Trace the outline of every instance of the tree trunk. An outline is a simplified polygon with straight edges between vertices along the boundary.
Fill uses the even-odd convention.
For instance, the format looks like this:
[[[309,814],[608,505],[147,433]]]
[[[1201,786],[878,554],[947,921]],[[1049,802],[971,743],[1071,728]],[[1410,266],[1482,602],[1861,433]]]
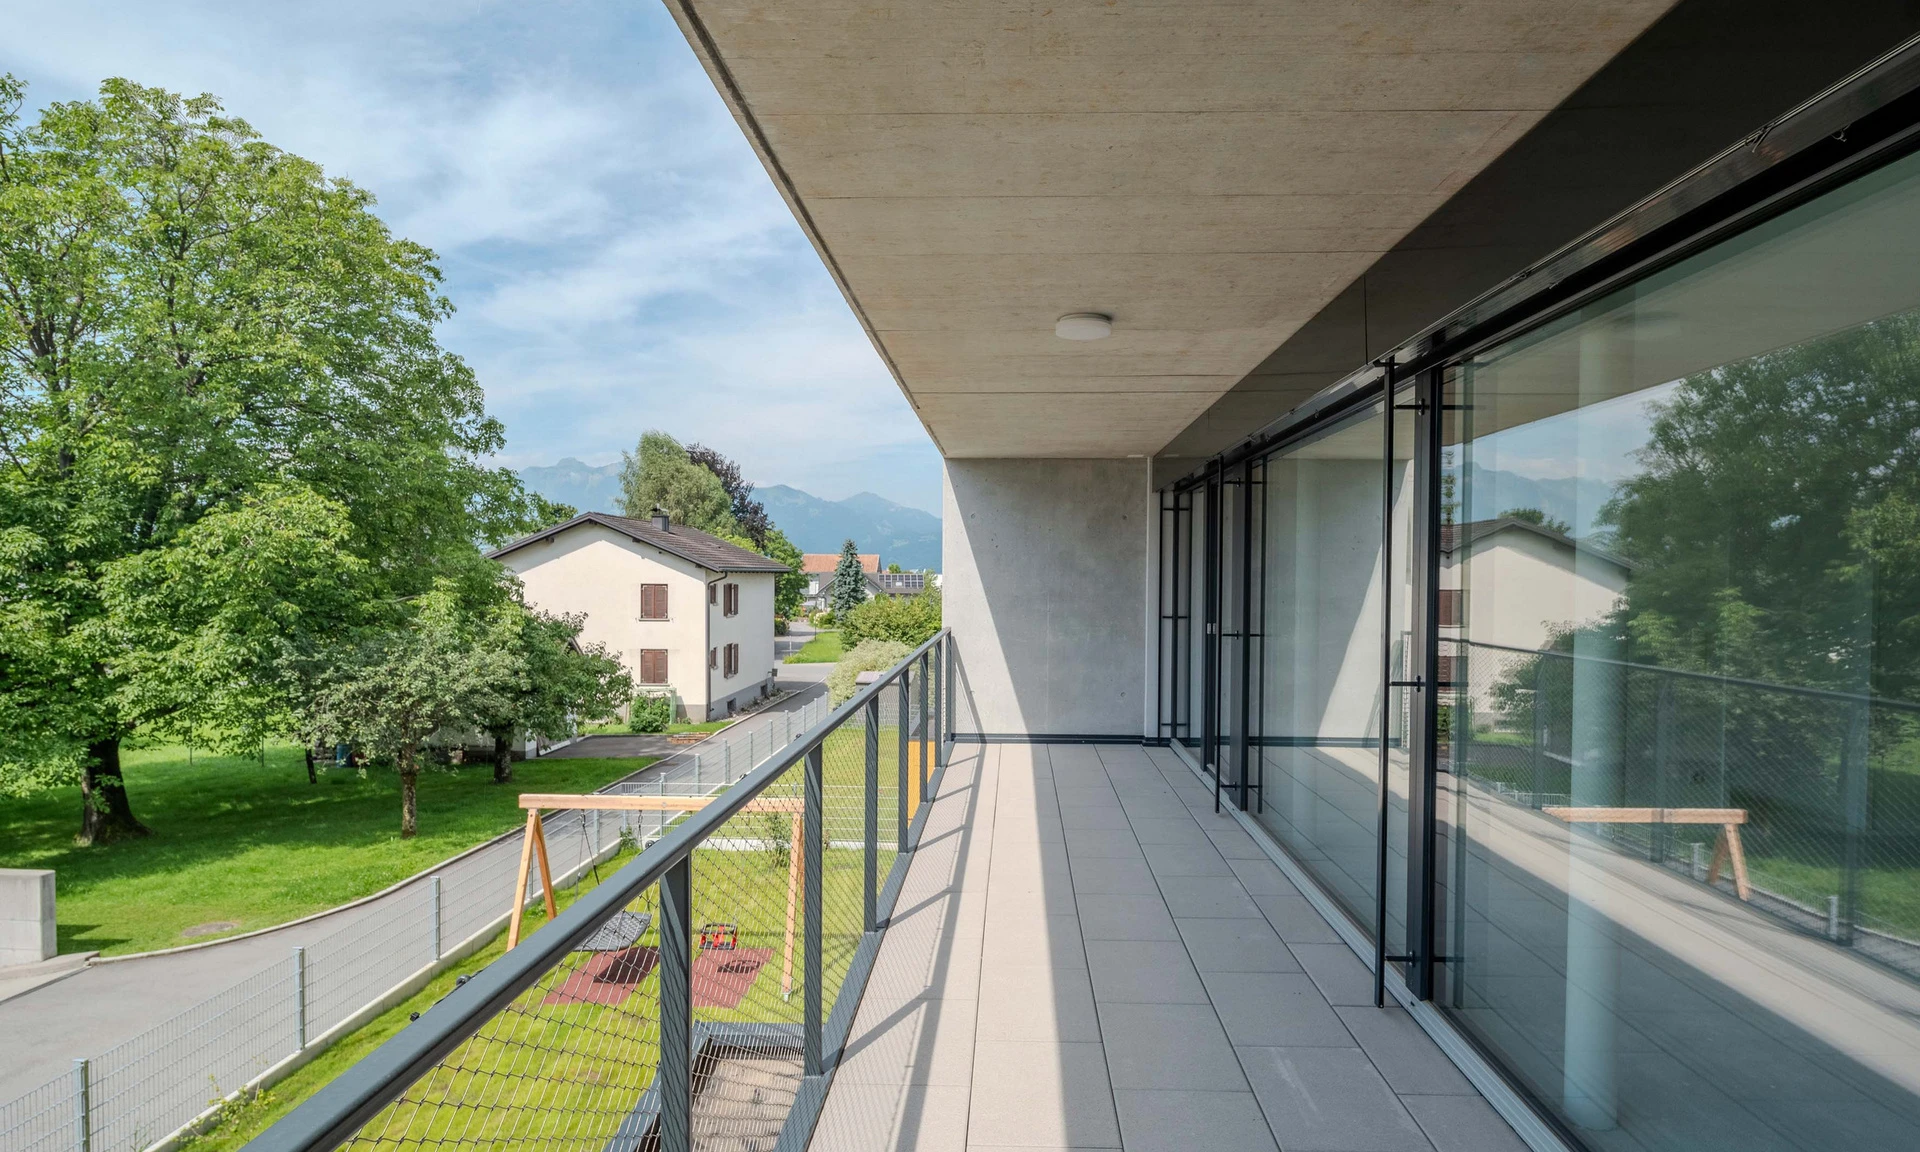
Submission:
[[[116,737],[95,741],[89,745],[82,780],[83,813],[81,831],[75,841],[82,846],[103,844],[127,838],[150,835],[151,831],[133,816],[126,793],[120,759],[120,740]]]
[[[306,770],[310,784],[317,785],[317,773],[312,745],[308,745],[304,750]]]
[[[492,734],[494,744],[493,753],[494,764],[493,781],[498,784],[512,783],[513,779],[512,757],[508,729],[495,729]]]
[[[399,770],[402,786],[402,817],[401,838],[406,839],[413,838],[417,833],[417,790],[418,767],[411,749],[405,749],[399,758]]]

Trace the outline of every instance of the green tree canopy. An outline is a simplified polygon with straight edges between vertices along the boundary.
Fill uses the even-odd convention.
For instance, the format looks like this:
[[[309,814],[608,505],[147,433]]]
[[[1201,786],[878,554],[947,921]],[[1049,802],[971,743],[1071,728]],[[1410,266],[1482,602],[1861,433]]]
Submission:
[[[552,739],[571,735],[577,719],[596,719],[611,715],[633,695],[632,679],[617,659],[598,643],[583,644],[578,640],[587,618],[583,615],[556,615],[528,609],[516,595],[494,606],[476,643],[507,658],[492,667],[498,677],[486,683],[471,703],[477,726],[494,740],[494,782],[505,783],[512,779],[511,741],[516,732]]]
[[[866,597],[865,578],[856,544],[852,539],[846,539],[836,567],[830,592],[831,607],[837,618],[843,618],[847,612],[865,601]]]
[[[468,366],[438,345],[434,328],[451,313],[431,251],[390,235],[367,192],[269,144],[217,102],[110,79],[93,101],[55,102],[26,124],[21,85],[9,76],[0,81],[0,583],[0,732],[10,787],[80,775],[84,842],[141,832],[118,772],[119,741],[137,726],[177,724],[198,705],[218,716],[220,739],[251,740],[287,703],[237,677],[261,659],[265,638],[280,628],[336,635],[387,616],[444,577],[483,582],[473,545],[528,529],[536,511],[511,473],[486,465],[504,439]],[[265,571],[270,560],[310,564],[315,576]]]
[[[690,458],[686,449],[673,437],[662,431],[650,430],[643,433],[635,452],[624,455],[620,479],[623,491],[623,514],[640,520],[651,516],[655,507],[664,508],[675,522],[725,538],[742,535],[732,512],[733,500],[718,476]]]
[[[1530,507],[1508,509],[1500,513],[1500,517],[1518,520],[1536,525],[1565,536],[1571,536],[1572,528],[1567,522],[1549,516],[1541,509]]]
[[[892,640],[914,649],[931,638],[941,627],[942,605],[940,591],[930,585],[914,596],[878,596],[854,607],[838,618],[842,633],[842,643],[850,649],[869,639]]]

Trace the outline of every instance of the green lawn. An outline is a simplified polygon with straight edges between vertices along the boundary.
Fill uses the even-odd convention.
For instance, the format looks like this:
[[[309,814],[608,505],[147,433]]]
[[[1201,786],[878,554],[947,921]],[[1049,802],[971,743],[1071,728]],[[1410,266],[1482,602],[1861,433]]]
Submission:
[[[399,839],[399,779],[389,770],[331,770],[309,785],[299,748],[269,746],[264,759],[215,756],[174,747],[127,751],[123,761],[133,810],[155,832],[152,837],[86,849],[72,844],[81,805],[77,787],[0,803],[0,867],[56,869],[60,950],[120,954],[175,946],[278,924],[368,895],[519,824],[520,791],[585,792],[644,767],[647,759],[562,759],[516,764],[514,784],[494,786],[489,764],[421,774],[419,789],[420,834],[412,840]],[[191,927],[225,921],[236,926],[189,939],[181,934]]]
[[[841,634],[837,629],[819,632],[800,649],[786,659],[785,663],[837,663],[843,654]]]
[[[736,718],[699,722],[675,722],[668,725],[665,734],[708,733],[719,731],[736,722]],[[583,735],[609,734],[624,735],[634,734],[625,721],[613,720],[579,726],[579,733]]]

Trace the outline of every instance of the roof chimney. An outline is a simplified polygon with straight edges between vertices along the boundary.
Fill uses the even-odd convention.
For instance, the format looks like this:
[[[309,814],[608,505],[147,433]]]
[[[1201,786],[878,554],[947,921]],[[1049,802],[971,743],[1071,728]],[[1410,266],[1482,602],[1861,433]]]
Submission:
[[[667,510],[663,507],[656,505],[652,511],[652,523],[657,530],[664,532],[670,532],[670,516]]]

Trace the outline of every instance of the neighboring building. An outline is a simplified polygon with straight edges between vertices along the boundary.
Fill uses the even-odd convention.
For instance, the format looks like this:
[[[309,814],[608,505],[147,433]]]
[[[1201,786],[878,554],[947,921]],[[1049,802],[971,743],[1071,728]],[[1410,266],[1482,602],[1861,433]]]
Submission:
[[[869,598],[880,596],[909,597],[924,591],[928,585],[928,574],[917,572],[876,572],[866,574],[866,584]]]
[[[512,543],[490,554],[520,578],[528,604],[552,612],[586,615],[581,641],[601,643],[622,660],[638,689],[671,691],[687,718],[716,719],[771,693],[775,669],[773,612],[775,581],[786,566],[709,534],[669,522],[664,515],[646,521],[602,513],[588,513]]]
[[[1598,620],[1618,605],[1632,573],[1630,562],[1592,544],[1521,518],[1503,517],[1441,527],[1437,628],[1442,641],[1471,641],[1478,646],[1535,650],[1547,647],[1561,631]],[[1488,712],[1491,683],[1485,675],[1468,678],[1457,662],[1463,649],[1452,644],[1441,649],[1441,681],[1455,685],[1471,681],[1475,715]],[[1500,605],[1484,622],[1471,620],[1472,600]]]
[[[803,553],[802,571],[809,579],[802,605],[809,611],[823,610],[831,606],[831,585],[841,557],[840,553]],[[880,556],[876,553],[858,553],[863,573],[870,575],[880,572]]]

